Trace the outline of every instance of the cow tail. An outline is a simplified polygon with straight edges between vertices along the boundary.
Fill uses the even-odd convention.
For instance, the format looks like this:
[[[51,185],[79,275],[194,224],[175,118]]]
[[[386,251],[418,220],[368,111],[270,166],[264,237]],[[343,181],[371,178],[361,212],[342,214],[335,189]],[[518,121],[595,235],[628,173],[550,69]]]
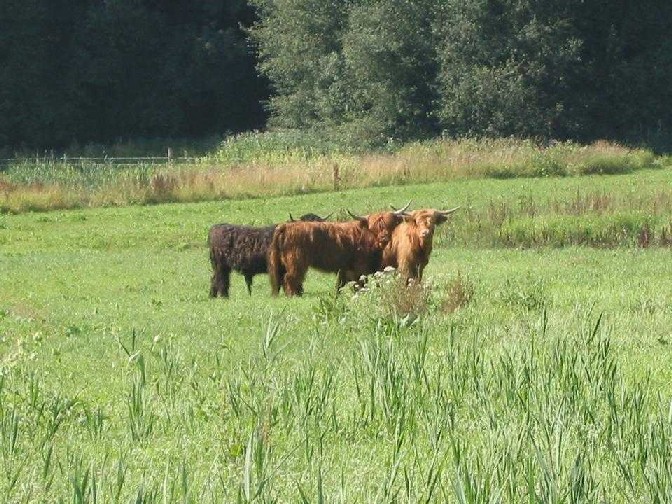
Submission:
[[[284,239],[285,229],[285,225],[279,225],[274,232],[269,250],[268,261],[268,269],[273,296],[277,296],[284,279],[284,267],[282,263],[281,252],[281,246]]]

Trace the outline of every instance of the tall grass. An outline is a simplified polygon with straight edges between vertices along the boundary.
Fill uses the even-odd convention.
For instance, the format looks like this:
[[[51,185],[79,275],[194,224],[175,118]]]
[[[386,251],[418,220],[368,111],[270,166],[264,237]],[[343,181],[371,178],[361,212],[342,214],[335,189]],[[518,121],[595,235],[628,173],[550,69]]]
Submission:
[[[439,228],[438,241],[448,240],[454,244],[470,246],[538,247],[542,246],[559,247],[578,245],[609,248],[622,246],[629,247],[672,246],[672,189],[661,188],[652,193],[634,195],[628,192],[611,194],[600,191],[577,191],[573,197],[568,198],[551,195],[531,194],[524,197],[491,199],[485,206],[467,208],[455,214],[451,227]]]
[[[609,334],[598,315],[566,332],[549,328],[546,310],[520,337],[526,344],[485,351],[478,329],[439,321],[440,330],[430,329],[437,319],[403,326],[386,316],[369,320],[371,331],[358,333],[356,342],[327,366],[308,351],[299,361],[288,356],[276,339],[286,337],[284,323],[270,321],[256,354],[228,371],[216,365],[205,377],[181,355],[171,357],[182,362],[180,374],[166,374],[161,353],[144,346],[138,350],[151,357],[147,367],[137,357],[125,367],[130,387],[126,416],[118,410],[117,401],[111,401],[93,418],[84,400],[59,396],[25,365],[3,371],[0,393],[0,491],[7,500],[58,500],[68,496],[75,502],[222,502],[310,501],[445,502],[667,502],[672,495],[671,435],[668,403],[648,391],[645,383],[626,384],[621,375]],[[359,298],[356,303],[346,302],[343,325],[351,328],[368,320],[363,307],[380,301]],[[186,441],[181,433],[189,433],[202,445],[197,457],[166,441]],[[164,402],[164,383],[177,393],[177,401]],[[206,443],[216,443],[217,450],[210,450]],[[107,428],[98,428],[102,417]]]
[[[216,149],[187,165],[146,165],[117,167],[107,164],[19,159],[0,174],[0,212],[21,212],[81,207],[248,198],[320,192],[353,188],[484,177],[494,178],[572,176],[599,173],[612,174],[659,166],[663,161],[645,149],[631,149],[602,141],[586,147],[566,142],[542,148],[529,141],[505,140],[494,141],[486,140],[434,141],[405,145],[391,152],[367,153],[344,151],[337,146],[291,132],[269,133],[244,134],[224,140]]]

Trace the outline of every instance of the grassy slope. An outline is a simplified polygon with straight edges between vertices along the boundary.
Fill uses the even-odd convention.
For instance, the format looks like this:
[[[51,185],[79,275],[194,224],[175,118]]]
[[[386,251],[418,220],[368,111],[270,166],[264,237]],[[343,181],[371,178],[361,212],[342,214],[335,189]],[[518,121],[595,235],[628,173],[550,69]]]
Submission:
[[[514,200],[523,196],[570,198],[579,189],[636,195],[656,188],[670,176],[664,171],[647,171],[634,175],[546,180],[468,181],[256,200],[58,212],[0,217],[0,320],[6,420],[12,407],[24,418],[13,453],[4,436],[1,466],[8,475],[0,484],[5,496],[42,498],[73,495],[84,483],[86,469],[96,476],[100,490],[113,501],[120,464],[127,467],[127,482],[118,487],[123,502],[137,495],[141,487],[188,500],[233,500],[238,489],[269,477],[265,496],[296,501],[302,491],[316,501],[322,479],[325,493],[336,501],[370,501],[380,496],[394,461],[395,419],[385,421],[385,401],[376,394],[377,414],[367,422],[366,403],[354,399],[353,373],[376,344],[376,333],[395,346],[388,356],[409,373],[415,349],[428,337],[427,376],[440,382],[443,362],[454,354],[473,364],[475,376],[498,376],[486,363],[510,352],[519,363],[534,339],[550,352],[558,340],[585,342],[599,314],[603,314],[601,333],[611,341],[616,358],[626,377],[625,396],[650,373],[647,414],[655,413],[660,390],[663,409],[669,400],[669,338],[672,265],[667,249],[584,249],[507,250],[447,247],[448,228],[442,229],[427,275],[434,284],[429,315],[408,329],[380,311],[377,299],[331,298],[333,276],[310,273],[304,299],[270,299],[266,276],[256,277],[253,298],[247,297],[242,277],[234,274],[231,301],[208,300],[209,266],[204,242],[209,224],[222,221],[264,224],[309,211],[325,213],[347,207],[360,213],[413,199],[415,206],[484,205],[492,199]],[[453,489],[461,464],[444,442],[433,452],[424,433],[438,399],[429,395],[426,403],[419,399],[406,436],[428,453],[426,460],[417,459],[407,443],[400,464],[410,475],[412,501],[426,495],[431,452],[448,458],[439,484],[444,497],[457,498]],[[452,435],[472,442],[464,457],[478,482],[496,481],[485,470],[498,466],[490,445],[503,434],[475,414],[498,397],[473,390],[457,403],[463,419]],[[634,476],[635,490],[629,492],[599,437],[591,474],[602,494],[617,500],[651,497],[642,476]],[[474,288],[473,301],[451,316],[438,309],[458,271]],[[568,412],[565,448],[555,481],[564,489],[569,483],[573,449],[586,443],[580,428],[570,428],[577,413]],[[510,468],[516,495],[523,496],[522,465],[529,463],[543,480],[543,464],[531,454]],[[325,402],[335,410],[323,412],[300,399],[320,397],[306,383],[327,389],[331,372],[335,383]],[[153,425],[150,433],[133,437],[130,418]],[[278,335],[264,347],[264,336],[276,320],[280,322]],[[549,316],[547,334],[539,330],[544,306]],[[50,437],[49,411],[60,425]],[[141,387],[145,403],[130,400]],[[95,411],[103,412],[102,428],[96,427]],[[53,463],[45,463],[47,447],[53,448]],[[166,487],[166,481],[183,481],[174,490]],[[474,342],[481,360],[467,351]],[[138,404],[145,404],[146,417],[138,416]],[[36,405],[42,405],[48,413],[36,415]],[[506,419],[509,406],[494,415]],[[502,421],[516,430],[516,420]],[[403,493],[401,479],[393,484]],[[478,471],[478,458],[486,469]],[[13,471],[19,484],[11,484]]]

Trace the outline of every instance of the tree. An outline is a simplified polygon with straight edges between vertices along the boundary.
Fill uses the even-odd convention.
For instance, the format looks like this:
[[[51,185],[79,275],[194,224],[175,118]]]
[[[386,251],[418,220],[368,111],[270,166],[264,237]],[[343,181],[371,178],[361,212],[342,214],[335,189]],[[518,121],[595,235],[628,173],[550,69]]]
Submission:
[[[516,0],[452,0],[443,6],[437,27],[442,39],[438,51],[441,64],[440,78],[442,99],[439,113],[446,131],[453,135],[521,136],[550,137],[564,136],[567,126],[566,103],[581,62],[581,40],[577,37],[570,13],[575,2],[563,2]]]
[[[343,88],[344,82],[341,38],[350,2],[330,0],[253,0],[258,10],[260,20],[250,32],[257,45],[260,71],[268,78],[275,93],[268,102],[268,108],[272,114],[271,125],[283,127],[304,129],[319,126],[342,113]]]
[[[59,0],[7,0],[0,3],[0,61],[0,145],[20,146],[26,144],[47,146],[54,137],[59,143],[71,139],[69,132],[73,126],[77,106],[72,103],[68,77],[71,62],[67,56],[71,53],[74,40],[70,22],[82,14],[83,2]]]
[[[253,49],[247,43],[244,28],[255,20],[254,9],[244,0],[74,0],[7,0],[0,3],[0,57],[3,63],[0,67],[0,145],[49,148],[65,146],[73,142],[110,142],[120,138],[171,136],[198,136],[261,127],[266,119],[260,102],[267,94],[267,83],[256,75]]]
[[[436,94],[435,78],[436,68],[430,17],[434,1],[383,0],[375,1],[356,0],[346,1],[320,0],[256,0],[261,20],[252,31],[260,56],[259,68],[269,79],[275,92],[269,103],[272,116],[271,125],[286,127],[319,130],[346,143],[379,144],[390,138],[415,138],[437,132],[437,121],[432,112]]]
[[[364,131],[374,144],[376,137],[383,141],[390,137],[404,140],[431,136],[438,133],[438,121],[433,112],[437,98],[436,87],[437,69],[435,47],[431,21],[434,1],[383,0],[375,2],[364,2],[352,7],[349,13],[348,26],[343,38],[343,54],[350,93],[349,112],[344,118],[355,126],[355,131]]]
[[[574,21],[583,41],[582,50],[582,60],[586,71],[574,90],[579,103],[587,112],[586,128],[575,135],[640,141],[663,141],[670,145],[670,129],[672,125],[672,112],[667,105],[672,98],[672,41],[669,36],[672,25],[672,3],[649,0],[638,2],[600,0],[582,4]]]

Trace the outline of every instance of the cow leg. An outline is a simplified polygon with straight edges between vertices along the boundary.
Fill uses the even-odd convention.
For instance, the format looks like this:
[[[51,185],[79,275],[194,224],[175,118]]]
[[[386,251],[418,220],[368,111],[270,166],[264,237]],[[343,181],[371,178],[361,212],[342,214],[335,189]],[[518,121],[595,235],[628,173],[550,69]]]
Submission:
[[[424,270],[428,263],[424,261],[422,261],[415,265],[414,266],[412,270],[412,275],[411,275],[413,279],[419,282],[422,280]]]
[[[210,259],[213,272],[211,279],[210,297],[215,298],[217,295],[218,287],[218,264],[217,259],[215,253],[212,248],[210,251]]]
[[[217,288],[216,277],[216,273],[213,272],[213,274],[211,280],[210,297],[213,298],[217,296]]]
[[[303,282],[309,266],[309,264],[305,257],[300,254],[296,254],[290,261],[285,261],[283,274],[282,277],[282,284],[284,291],[287,296],[301,296],[303,293]]]
[[[360,275],[354,279],[355,283],[354,287],[356,291],[357,290],[363,289],[366,285],[368,278],[366,275]],[[364,277],[364,279],[361,278]]]
[[[336,294],[349,282],[355,282],[359,283],[359,279],[355,271],[347,270],[340,269],[336,278]]]
[[[365,273],[359,273],[355,270],[339,270],[337,280],[337,293],[349,282],[354,282],[353,289],[355,292],[365,287],[366,281],[366,277],[363,281],[361,277],[365,277]]]
[[[224,297],[228,297],[229,279],[230,270],[227,266],[213,260],[213,274],[211,280],[210,297],[216,297],[219,295]]]
[[[249,272],[244,272],[244,275],[248,293],[251,297],[251,290],[253,278],[253,274]]]
[[[295,296],[293,295],[301,296],[303,293],[303,287],[301,282],[294,276],[286,275],[285,278],[284,289],[286,296]]]
[[[219,264],[215,272],[215,288],[216,292],[214,296],[219,295],[222,297],[229,297],[230,275],[231,269],[227,266]]]
[[[410,265],[405,261],[399,261],[398,272],[401,277],[404,281],[405,285],[409,284],[412,278],[415,278],[416,274],[411,265]]]
[[[303,293],[303,281],[305,277],[305,271],[295,270],[290,270],[288,269],[285,274],[284,277],[283,285],[286,296],[295,296],[293,295],[301,296]]]
[[[348,279],[348,277],[347,272],[342,269],[340,269],[337,275],[336,290],[337,294],[343,286],[347,283]]]

